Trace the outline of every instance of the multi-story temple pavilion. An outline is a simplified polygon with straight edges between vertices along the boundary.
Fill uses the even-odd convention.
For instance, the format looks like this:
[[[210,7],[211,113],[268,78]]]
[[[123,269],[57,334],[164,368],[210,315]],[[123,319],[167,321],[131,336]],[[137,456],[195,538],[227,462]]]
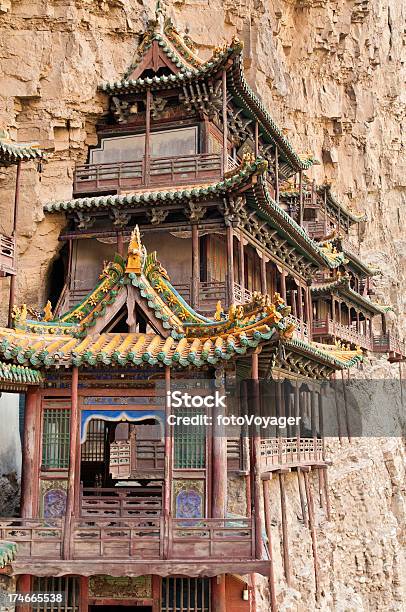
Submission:
[[[62,247],[48,301],[40,312],[11,298],[12,324],[0,329],[0,388],[25,394],[21,500],[19,516],[0,520],[0,538],[18,545],[11,566],[20,591],[65,591],[66,603],[58,609],[74,611],[132,609],[147,612],[230,612],[256,610],[256,574],[268,577],[270,609],[277,610],[269,502],[275,485],[281,498],[283,567],[287,583],[291,582],[285,491],[285,472],[296,471],[303,521],[312,533],[316,598],[320,596],[318,577],[317,536],[310,471],[317,472],[323,507],[329,517],[328,458],[324,444],[322,401],[311,381],[325,380],[358,364],[367,351],[385,351],[396,361],[406,355],[399,341],[394,349],[384,326],[386,308],[371,299],[373,270],[349,247],[349,230],[366,219],[341,205],[327,186],[316,187],[305,176],[315,159],[297,154],[244,78],[241,43],[235,39],[202,62],[187,36],[181,36],[158,7],[156,20],[143,35],[132,64],[121,80],[99,87],[111,101],[97,128],[98,143],[75,170],[72,200],[44,202],[45,214],[60,215]],[[290,381],[288,386],[280,384],[274,401],[275,414],[298,417],[310,413],[309,429],[297,423],[274,436],[226,436],[216,420],[191,431],[168,418],[172,408],[163,400],[173,388],[201,387],[203,394],[249,378],[251,408],[257,408],[259,380]],[[0,259],[0,270],[14,274],[14,250],[7,265]],[[228,492],[239,489],[238,503]],[[185,408],[183,414],[194,416],[194,408]],[[239,410],[247,398],[238,394]]]

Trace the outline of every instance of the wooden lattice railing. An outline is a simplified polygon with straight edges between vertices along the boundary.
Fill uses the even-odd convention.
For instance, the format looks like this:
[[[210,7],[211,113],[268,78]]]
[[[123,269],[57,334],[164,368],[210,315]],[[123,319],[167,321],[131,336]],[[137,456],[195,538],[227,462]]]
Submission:
[[[341,324],[333,321],[329,318],[325,319],[321,319],[313,320],[313,337],[322,336],[332,336],[338,339],[358,345],[367,350],[372,350],[372,341],[371,337],[358,332],[352,327]]]
[[[11,541],[17,543],[17,560],[39,559],[56,560],[64,557],[63,542],[70,541],[68,559],[79,560],[100,560],[113,559],[132,560],[187,559],[192,560],[217,559],[250,560],[255,559],[255,539],[254,518],[231,518],[223,519],[201,518],[165,518],[160,516],[117,518],[86,517],[72,520],[69,527],[70,531],[68,539],[64,538],[64,522],[60,519],[0,519],[0,539]]]
[[[134,187],[187,184],[199,182],[203,179],[219,179],[223,173],[222,155],[215,153],[155,158],[144,160],[77,165],[74,172],[74,186],[73,190],[75,195],[129,189]]]
[[[262,470],[276,469],[282,466],[291,466],[321,462],[323,459],[323,441],[318,438],[305,438],[297,437],[287,438],[277,437],[261,440],[261,464]]]

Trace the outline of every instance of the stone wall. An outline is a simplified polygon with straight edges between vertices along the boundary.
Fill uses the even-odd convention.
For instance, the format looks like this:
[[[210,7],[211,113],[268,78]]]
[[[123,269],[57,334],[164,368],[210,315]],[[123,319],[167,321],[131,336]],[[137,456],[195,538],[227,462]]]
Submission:
[[[391,324],[405,330],[406,241],[404,231],[405,190],[404,147],[400,121],[405,112],[400,90],[405,76],[401,56],[405,5],[397,0],[178,0],[166,3],[179,29],[188,29],[202,56],[235,34],[244,40],[247,77],[299,152],[312,151],[321,162],[308,175],[318,181],[332,180],[334,192],[356,210],[367,210],[369,222],[362,228],[362,253],[366,261],[381,267],[384,275],[375,281],[376,297],[395,306]],[[43,215],[42,206],[46,201],[71,197],[74,162],[86,160],[87,146],[95,143],[95,124],[106,109],[106,99],[95,90],[100,82],[119,78],[131,61],[139,37],[156,2],[139,0],[4,0],[0,2],[0,125],[19,141],[36,141],[50,155],[41,175],[33,163],[25,164],[22,176],[22,199],[18,238],[18,301],[42,307],[50,263],[61,248],[57,238],[65,220],[61,217]],[[404,446],[397,440],[346,444],[332,449],[334,464],[330,471],[332,522],[327,522],[322,511],[317,513],[322,597],[320,606],[326,610],[401,610],[402,550],[405,540]],[[277,488],[272,497],[274,518],[276,579],[281,610],[315,610],[311,542],[301,520],[294,474],[286,476],[293,580],[290,590],[283,581],[282,562],[277,546],[281,535]],[[0,171],[0,231],[10,230],[14,170]],[[7,282],[1,284],[0,316],[5,323]],[[260,582],[257,600],[268,611],[267,586]],[[396,370],[381,359],[377,367],[384,373]]]

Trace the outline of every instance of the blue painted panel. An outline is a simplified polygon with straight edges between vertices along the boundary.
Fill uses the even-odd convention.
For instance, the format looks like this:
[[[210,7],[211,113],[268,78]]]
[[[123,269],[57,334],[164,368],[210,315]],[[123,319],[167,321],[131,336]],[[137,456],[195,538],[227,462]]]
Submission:
[[[117,422],[122,421],[129,421],[131,422],[144,421],[148,419],[155,419],[160,423],[163,437],[165,433],[165,412],[161,410],[145,409],[147,410],[113,410],[105,408],[96,408],[94,409],[81,410],[81,443],[84,443],[86,439],[87,429],[88,422],[93,419],[98,419]]]

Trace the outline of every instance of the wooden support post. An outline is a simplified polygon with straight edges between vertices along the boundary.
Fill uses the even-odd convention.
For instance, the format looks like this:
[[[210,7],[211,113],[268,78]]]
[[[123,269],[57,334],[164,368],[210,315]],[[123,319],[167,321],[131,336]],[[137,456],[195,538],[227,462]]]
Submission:
[[[275,146],[275,200],[278,205],[279,203],[280,198],[279,177],[279,157],[278,148],[279,147]]]
[[[212,433],[213,431],[212,441],[212,518],[225,518],[226,514],[227,492],[227,438],[225,437],[224,426],[222,426],[218,419],[222,414],[220,407],[216,406],[212,409]]]
[[[291,584],[291,574],[289,554],[289,545],[288,530],[287,517],[286,498],[285,489],[284,474],[279,472],[278,474],[280,493],[281,507],[282,529],[283,558],[284,572],[287,583],[289,587]]]
[[[31,592],[31,575],[25,574],[20,574],[17,579],[17,592],[24,594]],[[15,612],[27,612],[27,605],[17,605],[15,608]]]
[[[79,608],[80,612],[88,612],[88,607],[89,585],[89,578],[84,576],[80,576],[79,580],[80,588],[79,600],[80,600]]]
[[[235,300],[234,293],[234,250],[233,246],[234,233],[233,228],[231,224],[229,224],[226,229],[227,237],[227,278],[228,300],[228,305],[233,304]]]
[[[350,420],[348,412],[347,391],[344,376],[344,370],[341,370],[342,387],[343,391],[344,404],[345,418],[347,434],[348,442],[352,442],[350,427]]]
[[[319,566],[317,544],[315,525],[314,505],[312,492],[307,472],[304,472],[304,477],[307,500],[308,505],[309,521],[309,526],[311,535],[312,543],[313,556],[314,566],[315,588],[315,593],[317,603],[320,598],[319,571]]]
[[[328,467],[323,467],[322,470],[324,474],[323,480],[324,484],[324,488],[326,505],[326,516],[328,521],[332,520],[331,519],[331,507],[329,494],[328,483]]]
[[[16,239],[17,235],[18,215],[19,208],[20,192],[21,159],[17,164],[16,172],[15,193],[14,201],[13,220],[12,237],[14,240],[14,255],[13,262],[14,268],[16,268],[17,254],[17,243]],[[10,275],[9,297],[8,314],[8,327],[12,327],[12,312],[15,301],[16,279],[16,275]]]
[[[244,245],[243,236],[241,232],[240,234],[239,245],[239,282],[241,289],[242,294],[244,295],[245,291],[245,266],[244,249]]]
[[[146,128],[145,137],[144,160],[144,184],[149,186],[150,176],[150,158],[151,154],[150,149],[151,118],[151,108],[152,96],[150,88],[147,88],[146,93],[146,117],[145,122]]]
[[[319,499],[319,504],[321,509],[325,510],[326,505],[325,502],[325,497],[324,476],[324,472],[322,468],[321,468],[317,470],[318,472],[318,477]]]
[[[317,429],[316,425],[317,407],[318,409],[317,402],[317,393],[313,390],[310,392],[311,396],[311,427],[313,442],[313,460],[318,460],[317,453]]]
[[[259,125],[257,120],[255,123],[255,157],[257,158],[259,155]]]
[[[244,426],[245,428],[243,439],[244,448],[245,452],[246,464],[244,467],[247,471],[246,478],[246,499],[247,517],[252,517],[252,505],[251,482],[251,462],[250,443],[250,439],[249,432],[247,426]],[[242,380],[240,388],[241,390],[241,395],[240,399],[241,403],[241,414],[248,414],[247,403],[247,382]]]
[[[312,336],[313,319],[312,304],[310,285],[309,282],[304,288],[305,308],[309,339],[311,340]]]
[[[325,187],[324,190],[324,235],[327,236],[328,230],[328,223],[327,204],[327,187]]]
[[[165,452],[164,475],[164,500],[163,509],[164,519],[166,523],[165,531],[164,558],[168,558],[169,554],[169,535],[167,531],[169,523],[169,518],[172,513],[171,503],[172,497],[173,460],[173,439],[172,426],[167,422],[171,413],[171,409],[167,397],[171,390],[171,374],[170,367],[166,365],[165,370]]]
[[[199,294],[200,272],[200,262],[199,243],[198,224],[192,224],[192,289],[191,294],[193,307],[198,309],[199,301]]]
[[[303,224],[304,214],[303,191],[303,179],[302,172],[300,169],[299,174],[299,224],[302,228]]]
[[[277,612],[277,607],[276,592],[274,570],[273,559],[271,515],[270,500],[271,493],[270,490],[270,481],[266,479],[263,483],[264,506],[265,516],[265,524],[268,543],[269,565],[269,579],[270,601],[270,608],[271,612]]]
[[[227,173],[228,157],[228,129],[227,106],[227,73],[225,68],[222,73],[222,109],[223,131],[223,173]]]
[[[285,302],[286,304],[286,272],[283,268],[282,270],[281,279],[281,291],[282,295],[281,296]]]
[[[212,612],[227,612],[226,599],[226,587],[225,574],[219,575],[212,578],[211,589],[211,601],[212,605],[211,608]]]
[[[261,291],[264,295],[265,294],[267,293],[267,287],[266,268],[266,261],[265,256],[266,255],[262,254],[261,261]]]
[[[76,462],[80,460],[79,454],[80,440],[79,431],[80,421],[78,395],[78,367],[74,366],[72,370],[71,389],[71,405],[70,430],[69,466],[67,484],[67,492],[63,540],[63,558],[66,560],[71,558],[71,524],[74,516],[75,498],[75,490],[80,484],[75,482],[76,468]]]
[[[298,298],[298,310],[299,318],[301,322],[301,336],[303,340],[304,338],[304,321],[303,302],[302,287],[299,283],[297,292]]]
[[[257,559],[262,559],[262,532],[261,509],[261,440],[258,427],[254,426],[251,433],[252,445],[252,457],[253,493],[254,509],[255,531],[255,550]],[[260,415],[260,400],[259,377],[259,354],[256,352],[252,354],[252,361],[251,376],[253,383],[253,411],[255,415]]]
[[[38,476],[36,472],[36,456],[38,432],[38,421],[37,417],[38,403],[38,389],[33,387],[27,389],[26,396],[24,418],[24,433],[22,450],[21,500],[20,505],[21,517],[26,518],[32,518],[34,510],[33,505],[34,487],[39,487]]]
[[[212,410],[212,430],[213,434],[212,439],[212,493],[211,497],[212,503],[212,518],[217,518],[222,519],[226,517],[227,505],[227,439],[224,434],[224,427],[219,423],[218,418],[221,414],[221,409],[216,406]],[[226,612],[226,600],[225,575],[220,575],[212,578],[212,587],[211,600],[213,612]]]
[[[307,509],[306,498],[305,488],[303,480],[303,474],[299,466],[297,470],[297,474],[299,494],[301,506],[303,522],[307,528],[309,524],[308,521]]]

